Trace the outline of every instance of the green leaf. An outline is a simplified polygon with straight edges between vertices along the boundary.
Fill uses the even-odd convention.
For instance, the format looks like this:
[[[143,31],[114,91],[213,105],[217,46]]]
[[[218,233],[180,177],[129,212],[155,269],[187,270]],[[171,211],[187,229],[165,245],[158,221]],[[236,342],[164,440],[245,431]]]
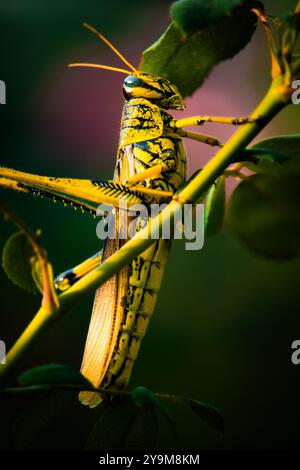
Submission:
[[[220,411],[208,404],[193,399],[187,398],[181,398],[181,402],[193,410],[201,419],[204,422],[210,427],[215,430],[219,432],[224,433],[224,422],[223,417],[220,412]]]
[[[284,52],[285,56],[288,57],[292,54],[295,48],[295,42],[296,42],[300,27],[300,17],[299,12],[292,11],[285,15],[279,34],[281,45],[280,49]]]
[[[246,163],[246,167],[258,173],[295,173],[300,174],[300,134],[296,134],[294,135],[285,135],[268,138],[256,143],[255,145],[247,150],[251,151],[251,159],[255,158],[255,162]]]
[[[245,2],[229,2],[223,10],[219,1],[218,4],[218,18],[214,18],[214,3],[201,2],[192,2],[189,8],[189,18],[193,15],[193,3],[203,5],[207,3],[206,21],[201,21],[196,30],[194,23],[192,32],[184,33],[174,21],[171,24],[157,42],[144,51],[142,58],[141,69],[146,72],[166,78],[176,85],[183,97],[190,95],[199,87],[215,65],[224,60],[231,58],[241,50],[249,41],[255,29],[256,23],[256,15],[249,10],[255,2],[251,0]],[[233,3],[243,4],[232,10]],[[221,10],[227,12],[221,17]],[[174,3],[173,10],[178,8]],[[211,21],[207,20],[211,15]]]
[[[300,175],[257,174],[248,178],[237,187],[232,196],[228,208],[228,221],[229,225],[238,238],[244,242],[249,249],[265,257],[281,260],[291,259],[300,255],[300,189]]]
[[[171,14],[173,19],[180,28],[186,33],[195,31],[208,25],[231,12],[233,8],[241,5],[244,2],[240,0],[180,0],[173,3],[171,7]]]
[[[150,390],[144,387],[140,386],[135,388],[132,392],[131,396],[134,402],[138,407],[147,406],[151,406],[156,408],[162,415],[166,420],[170,426],[174,436],[177,435],[176,427],[169,413],[168,409],[162,401]]]
[[[164,399],[168,401],[182,405],[187,406],[193,410],[201,419],[204,422],[210,427],[215,430],[224,433],[224,423],[223,418],[219,410],[212,406],[206,403],[187,397],[180,396],[174,395],[164,395]]]
[[[154,393],[150,390],[145,387],[141,386],[135,388],[132,392],[132,398],[134,402],[137,406],[141,406],[150,404],[155,406],[165,412],[167,411],[166,407],[164,405]]]
[[[278,166],[288,162],[289,158],[287,155],[280,152],[265,148],[251,147],[253,148],[246,148],[243,152],[242,157],[236,158],[236,162],[247,162],[246,166],[252,169],[257,168],[261,168],[262,172],[278,168]]]
[[[128,436],[126,440],[126,449],[155,449],[157,444],[158,434],[158,419],[155,407],[151,404],[145,404],[139,408],[138,413],[136,419]]]
[[[208,193],[206,201],[204,208],[204,214],[205,234],[209,236],[217,234],[221,229],[223,224],[225,209],[225,176],[220,176],[216,181],[214,185],[212,185]]]
[[[40,366],[26,370],[20,375],[18,380],[20,385],[26,386],[35,385],[56,385],[69,384],[88,386],[92,386],[92,384],[76,369],[68,365],[60,364],[47,364]]]
[[[101,450],[126,448],[126,440],[134,424],[139,412],[139,408],[135,405],[130,396],[126,396],[114,401],[112,405],[107,408],[97,421],[87,441],[85,448],[88,449],[97,449]]]
[[[36,257],[31,245],[28,240],[27,236],[22,232],[15,232],[7,241],[4,247],[2,258],[2,265],[8,277],[19,287],[29,292],[33,293],[37,291],[37,288],[32,276],[32,267],[31,260]]]
[[[68,406],[71,399],[74,402],[74,396],[70,394],[55,390],[47,393],[29,404],[21,413],[15,421],[13,427],[14,442],[18,450],[19,449],[24,449],[34,445],[39,439],[43,439],[43,433],[51,426],[52,422],[56,420],[59,421],[59,417]]]

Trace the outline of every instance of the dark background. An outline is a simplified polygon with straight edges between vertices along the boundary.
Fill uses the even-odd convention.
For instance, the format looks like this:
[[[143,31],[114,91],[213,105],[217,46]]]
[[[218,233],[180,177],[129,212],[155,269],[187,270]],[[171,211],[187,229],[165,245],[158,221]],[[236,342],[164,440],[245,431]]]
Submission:
[[[224,412],[226,433],[224,438],[213,432],[192,413],[183,409],[173,410],[183,435],[175,442],[171,442],[167,432],[162,432],[160,443],[161,447],[220,448],[277,448],[299,447],[300,387],[300,368],[291,364],[291,342],[300,338],[299,300],[299,279],[300,261],[277,263],[255,257],[232,238],[225,227],[221,234],[206,241],[202,252],[187,252],[180,240],[174,243],[157,306],[132,376],[131,387],[143,385],[157,391],[194,397],[212,403]],[[82,177],[112,177],[116,152],[120,118],[123,100],[121,90],[123,75],[104,71],[66,69],[69,62],[92,61],[104,64],[121,65],[112,53],[81,25],[82,21],[89,22],[110,38],[133,63],[138,64],[142,50],[157,39],[168,23],[168,1],[147,1],[55,0],[51,2],[2,0],[0,6],[0,29],[1,33],[0,78],[7,84],[7,104],[0,107],[1,164],[26,171],[59,176]],[[215,68],[203,87],[188,100],[186,114],[248,115],[268,87],[268,58],[263,34],[260,27],[251,42],[237,57]],[[43,241],[57,274],[79,262],[99,249],[100,244],[95,232],[96,221],[59,204],[5,192],[0,196],[34,228],[42,228]],[[54,327],[28,358],[23,368],[51,362],[67,363],[79,368],[93,300],[90,296]],[[2,269],[0,275],[1,314],[0,319],[0,338],[11,346],[39,307],[39,299],[21,291],[9,281]],[[65,406],[61,398],[62,415],[51,430],[41,434],[33,447],[79,447],[88,421],[98,412],[86,410],[71,396],[72,403]],[[10,397],[2,400],[2,447],[11,446],[11,421],[35,400]],[[299,132],[300,107],[290,106],[264,131],[263,136]],[[213,152],[199,143],[188,144],[189,174],[204,163]],[[267,12],[277,15],[293,8],[295,1],[266,1]],[[234,130],[218,125],[206,129],[225,140]],[[0,232],[0,247],[14,230],[10,223],[2,222]],[[30,412],[20,433],[25,437],[34,426]],[[37,411],[42,422],[45,410]]]

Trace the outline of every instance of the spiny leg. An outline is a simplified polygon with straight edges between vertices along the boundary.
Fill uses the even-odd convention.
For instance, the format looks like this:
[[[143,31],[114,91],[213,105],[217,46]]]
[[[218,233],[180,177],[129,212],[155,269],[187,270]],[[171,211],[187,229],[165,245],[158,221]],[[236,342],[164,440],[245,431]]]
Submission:
[[[116,186],[117,187],[121,186],[125,191],[127,190],[134,193],[140,197],[142,202],[150,203],[151,202],[159,202],[160,199],[171,198],[173,195],[173,193],[169,191],[164,191],[164,190],[148,188],[144,186],[138,185],[140,186],[135,186],[137,183],[135,179],[134,182],[131,182],[131,178],[125,183],[121,185],[118,181],[112,180],[107,180],[97,182],[105,188],[108,184],[112,187]],[[141,181],[144,181],[144,178],[141,178]],[[140,172],[143,174],[145,172]]]
[[[69,202],[81,206],[85,205],[88,211],[93,207],[89,203],[100,204],[109,204],[119,208],[124,202],[128,205],[141,203],[145,201],[145,195],[116,182],[106,182],[99,180],[90,180],[48,177],[40,176],[1,167],[0,170],[0,187],[11,189],[44,197],[51,197],[55,200],[59,199],[65,202]]]
[[[26,189],[22,186],[16,181],[11,180],[4,177],[0,178],[0,187],[2,187],[4,189],[9,189],[24,193],[28,194],[30,191]]]
[[[68,289],[72,286],[79,280],[87,274],[98,267],[101,263],[102,257],[102,250],[73,268],[66,271],[60,274],[55,278],[54,282],[55,288],[61,291],[64,291]]]
[[[33,188],[5,178],[0,178],[0,186],[4,189],[11,189],[23,193],[28,194],[32,194],[33,196],[37,196],[41,198],[46,198],[51,200],[54,202],[62,202],[65,207],[68,205],[74,208],[74,210],[80,209],[82,213],[86,212],[91,214],[95,217],[97,213],[97,208],[91,204],[84,201],[54,192],[37,189]]]
[[[240,117],[242,118],[234,117],[230,117],[208,116],[192,116],[194,117],[189,117],[177,120],[173,120],[170,125],[175,128],[180,128],[190,126],[202,125],[206,123],[216,123],[234,125],[244,125],[250,123],[254,123],[259,121],[259,119],[255,119],[250,117]]]
[[[209,135],[196,133],[184,130],[185,129],[178,128],[175,133],[181,137],[192,139],[211,146],[215,146],[222,147],[223,143],[213,136]]]
[[[152,202],[156,202],[155,201],[159,202],[159,200],[163,198],[164,199],[172,198],[173,197],[173,193],[174,192],[157,189],[148,188],[140,185],[138,186],[129,186],[130,188],[131,189],[151,198],[152,198]]]

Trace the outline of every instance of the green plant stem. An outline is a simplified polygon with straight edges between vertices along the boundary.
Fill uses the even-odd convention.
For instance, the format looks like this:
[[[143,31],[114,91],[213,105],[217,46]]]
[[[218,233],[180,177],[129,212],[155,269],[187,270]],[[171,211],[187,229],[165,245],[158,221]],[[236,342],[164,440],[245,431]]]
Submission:
[[[272,119],[278,112],[288,104],[289,96],[283,84],[283,78],[281,77],[273,82],[269,90],[261,102],[252,114],[252,118],[258,119],[257,122],[247,124],[240,128],[207,164],[201,172],[181,191],[177,194],[171,202],[158,216],[151,220],[151,227],[157,230],[161,228],[163,223],[174,219],[175,214],[181,211],[181,206],[185,203],[196,203],[202,195],[216,179],[230,164],[235,162],[237,156],[251,141]],[[97,288],[124,266],[128,264],[155,241],[149,237],[149,224],[119,250],[107,259],[99,268],[88,274],[69,289],[59,296],[59,315],[50,313],[41,308],[37,314],[7,355],[6,366],[0,367],[0,383],[5,383],[25,355],[40,338],[57,317],[69,310],[79,299]]]
[[[0,383],[4,384],[11,379],[15,370],[21,363],[28,351],[30,351],[39,340],[44,332],[47,331],[51,324],[54,323],[57,318],[57,313],[50,311],[44,307],[41,307],[25,330],[24,331],[6,356],[6,365],[0,365]]]
[[[127,390],[112,390],[101,388],[96,388],[92,386],[86,386],[78,384],[66,384],[40,385],[36,385],[11,387],[0,389],[0,395],[17,394],[29,394],[39,392],[37,393],[48,391],[57,390],[61,390],[73,392],[89,391],[93,392],[97,392],[106,395],[127,396],[131,396],[133,391]],[[179,400],[194,401],[200,403],[202,403],[198,400],[188,397],[176,395],[157,392],[153,392],[157,398],[165,399],[177,403],[181,401]],[[207,404],[203,403],[204,406],[208,406]]]

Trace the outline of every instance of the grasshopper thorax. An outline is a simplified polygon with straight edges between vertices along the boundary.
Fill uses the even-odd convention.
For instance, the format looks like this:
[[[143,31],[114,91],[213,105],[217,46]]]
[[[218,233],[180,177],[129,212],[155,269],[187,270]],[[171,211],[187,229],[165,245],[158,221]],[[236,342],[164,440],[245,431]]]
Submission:
[[[133,98],[144,98],[156,104],[163,109],[171,109],[184,110],[184,102],[176,86],[171,83],[167,79],[145,73],[140,72],[136,74],[129,75],[125,78],[123,86],[123,93],[127,101]]]

